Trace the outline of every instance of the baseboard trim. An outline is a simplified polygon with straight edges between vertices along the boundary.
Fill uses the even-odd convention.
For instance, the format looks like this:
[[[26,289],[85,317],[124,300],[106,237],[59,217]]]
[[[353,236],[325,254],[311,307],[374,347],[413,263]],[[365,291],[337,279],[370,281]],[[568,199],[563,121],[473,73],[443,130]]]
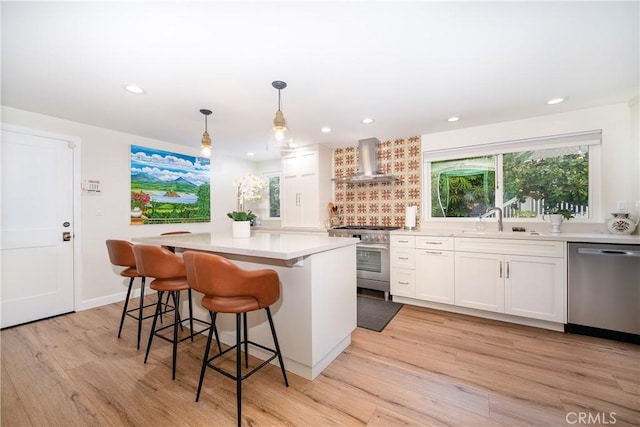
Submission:
[[[126,297],[126,291],[118,293],[92,299],[82,301],[79,306],[75,308],[75,311],[81,311],[99,307],[110,304],[118,302],[124,301]],[[133,288],[131,298],[136,298],[140,296],[140,288],[134,290]],[[152,290],[146,289],[145,292],[145,296],[151,294],[155,294],[156,292]]]

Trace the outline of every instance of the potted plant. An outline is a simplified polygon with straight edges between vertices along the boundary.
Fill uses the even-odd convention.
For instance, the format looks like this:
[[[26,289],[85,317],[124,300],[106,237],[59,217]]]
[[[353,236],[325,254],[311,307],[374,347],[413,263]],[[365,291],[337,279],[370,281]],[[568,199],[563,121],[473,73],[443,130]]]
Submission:
[[[227,213],[227,216],[233,220],[232,227],[232,238],[245,238],[250,237],[250,230],[251,222],[256,219],[256,215],[250,211],[235,211]]]
[[[556,233],[560,232],[560,226],[564,219],[568,220],[574,217],[573,213],[570,209],[562,208],[556,205],[552,207],[545,210],[545,214],[543,216],[543,220],[546,220],[547,215],[551,224],[551,232]]]

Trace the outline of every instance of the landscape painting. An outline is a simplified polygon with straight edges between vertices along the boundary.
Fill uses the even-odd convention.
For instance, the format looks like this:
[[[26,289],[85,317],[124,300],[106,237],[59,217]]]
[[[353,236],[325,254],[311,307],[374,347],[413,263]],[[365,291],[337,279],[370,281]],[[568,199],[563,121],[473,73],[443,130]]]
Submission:
[[[210,160],[146,147],[131,145],[131,224],[154,224],[206,222],[210,222]]]

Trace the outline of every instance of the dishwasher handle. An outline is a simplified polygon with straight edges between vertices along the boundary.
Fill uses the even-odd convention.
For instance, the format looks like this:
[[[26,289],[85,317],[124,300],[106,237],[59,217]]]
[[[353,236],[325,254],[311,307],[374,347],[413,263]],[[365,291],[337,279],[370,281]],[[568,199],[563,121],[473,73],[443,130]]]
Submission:
[[[621,256],[640,257],[640,250],[626,250],[591,248],[578,248],[577,250],[578,254],[593,255],[608,255]]]

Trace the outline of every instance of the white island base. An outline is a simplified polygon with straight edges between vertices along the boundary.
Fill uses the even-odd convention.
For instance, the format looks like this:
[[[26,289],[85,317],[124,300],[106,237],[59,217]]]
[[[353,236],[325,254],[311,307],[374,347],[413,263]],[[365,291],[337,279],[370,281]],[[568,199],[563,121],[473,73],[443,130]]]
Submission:
[[[278,272],[282,286],[280,299],[271,309],[279,342],[284,359],[286,370],[312,381],[351,343],[351,333],[356,327],[356,293],[355,246],[349,246],[307,256],[293,266],[271,259],[225,254],[219,254],[231,260],[243,269],[255,269],[270,268]],[[270,348],[275,348],[264,310],[248,313],[249,339]],[[218,314],[216,323],[221,341],[229,345],[235,345],[235,314]],[[208,315],[199,304],[200,294],[194,292],[194,308],[202,310],[198,317],[207,319]],[[265,360],[270,354],[250,345],[249,353]]]
[[[231,260],[243,269],[261,269],[268,268],[277,271],[281,284],[281,295],[279,301],[271,306],[275,326],[286,370],[312,381],[351,343],[351,332],[357,327],[356,248],[357,239],[285,235],[274,237],[257,236],[253,243],[257,245],[266,240],[299,244],[303,241],[317,248],[302,251],[311,253],[296,253],[295,258],[289,258],[290,252],[277,259],[277,247],[264,252],[251,250],[251,255],[246,254],[253,238],[242,244],[243,248],[222,248],[213,234],[209,245],[209,236],[195,235],[149,238],[134,238],[135,242],[173,246],[181,248],[215,253]],[[264,310],[248,313],[249,336],[250,340],[270,348],[275,348]],[[235,315],[219,313],[216,322],[221,341],[228,345],[235,345]],[[194,316],[209,321],[209,313],[200,306],[201,293],[193,292]],[[270,355],[254,346],[249,346],[249,353],[263,360]],[[182,298],[181,312],[186,313],[186,298]]]

